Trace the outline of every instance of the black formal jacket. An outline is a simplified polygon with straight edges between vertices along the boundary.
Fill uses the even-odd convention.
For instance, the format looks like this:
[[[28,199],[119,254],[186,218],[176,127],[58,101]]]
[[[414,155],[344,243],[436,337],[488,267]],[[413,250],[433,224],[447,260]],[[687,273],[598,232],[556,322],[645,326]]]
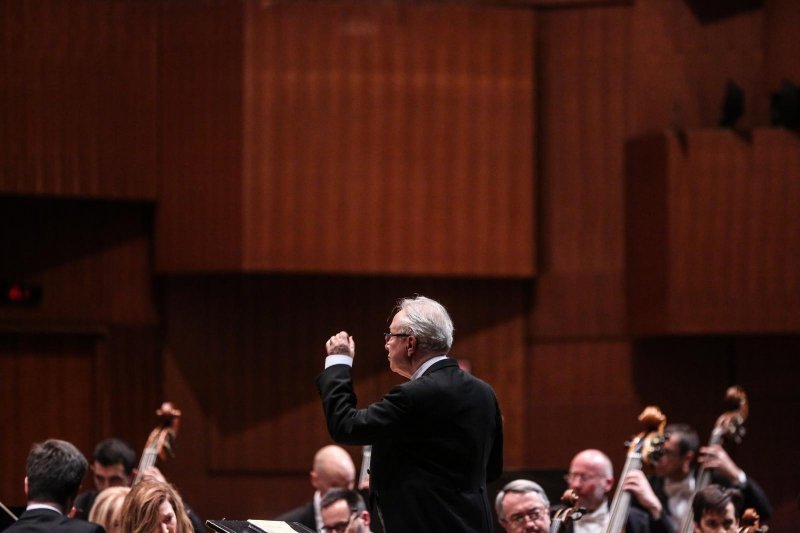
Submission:
[[[312,500],[275,518],[275,520],[289,522],[297,522],[315,531],[317,530],[314,502]]]
[[[82,520],[69,518],[53,510],[47,509],[36,509],[32,510],[27,510],[20,516],[18,521],[5,530],[8,533],[36,533],[55,532],[60,533],[64,532],[75,533],[105,533],[104,528],[100,525]]]
[[[743,509],[751,508],[755,508],[760,517],[761,521],[766,521],[771,517],[773,510],[768,498],[763,490],[754,480],[747,476],[747,481],[743,487],[736,487],[742,492],[744,503]],[[654,493],[662,503],[664,515],[669,515],[670,511],[668,507],[668,497],[664,489],[664,478],[657,476],[649,476],[649,480]],[[732,487],[732,485],[726,478],[712,473],[711,482],[726,488]]]
[[[316,380],[322,400],[329,431],[335,441],[346,444],[372,445],[370,480],[373,520],[383,521],[386,533],[427,532],[488,532],[492,530],[492,514],[486,491],[486,483],[500,477],[503,464],[503,443],[502,420],[494,391],[488,384],[461,370],[454,359],[447,358],[434,364],[419,378],[394,387],[379,401],[363,409],[357,409],[351,378],[352,368],[347,365],[334,365],[326,369]]]

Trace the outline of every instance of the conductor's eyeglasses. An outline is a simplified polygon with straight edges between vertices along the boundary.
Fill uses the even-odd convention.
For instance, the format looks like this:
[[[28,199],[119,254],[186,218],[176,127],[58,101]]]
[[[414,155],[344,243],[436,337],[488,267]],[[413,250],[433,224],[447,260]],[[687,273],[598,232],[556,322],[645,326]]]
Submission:
[[[389,332],[384,334],[385,343],[389,341],[391,337],[408,337],[412,335],[409,333],[391,333]]]

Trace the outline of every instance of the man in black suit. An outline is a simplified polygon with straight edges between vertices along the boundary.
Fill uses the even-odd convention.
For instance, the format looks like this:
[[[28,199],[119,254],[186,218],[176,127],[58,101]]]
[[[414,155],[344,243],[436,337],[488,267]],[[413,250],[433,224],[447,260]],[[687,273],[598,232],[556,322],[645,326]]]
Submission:
[[[693,428],[685,424],[670,424],[665,428],[666,440],[662,449],[662,456],[655,464],[655,475],[649,478],[653,491],[662,503],[665,514],[677,531],[684,516],[690,508],[692,496],[696,491],[696,464],[701,464],[712,473],[711,482],[726,488],[736,488],[741,492],[744,508],[755,508],[763,522],[768,520],[772,513],[772,507],[763,489],[738,466],[720,445],[700,447],[698,434]]]
[[[604,532],[610,520],[610,504],[607,497],[614,485],[613,467],[609,458],[602,451],[590,449],[580,452],[572,459],[566,479],[570,488],[579,496],[578,504],[588,511],[576,522],[570,522],[564,530],[569,533],[587,533]],[[660,505],[650,489],[646,479],[640,470],[634,470],[621,482],[623,489],[631,492],[633,497],[640,498],[646,495],[649,502],[653,502],[654,506],[650,512],[646,512],[636,507],[629,508],[625,529],[626,533],[646,533],[650,532],[671,533],[672,529],[664,518]]]
[[[485,483],[498,478],[502,472],[503,454],[502,419],[494,392],[490,386],[460,369],[457,361],[448,357],[453,337],[453,324],[445,308],[434,300],[419,296],[400,301],[385,337],[390,369],[410,380],[393,388],[380,401],[358,410],[352,383],[352,365],[356,344],[346,332],[337,333],[326,342],[326,368],[317,380],[330,434],[336,442],[349,444],[372,445],[370,480],[372,516],[387,533],[422,532],[484,532],[492,530],[492,516]]]
[[[98,443],[93,452],[91,469],[95,488],[79,494],[74,503],[76,518],[87,519],[99,492],[107,488],[119,486],[130,487],[136,474],[136,453],[128,444],[119,439],[109,438]]]
[[[88,466],[86,459],[74,445],[62,440],[51,439],[41,443],[35,444],[27,457],[27,474],[24,484],[27,501],[27,508],[18,521],[5,531],[12,533],[62,532],[79,533],[103,533],[104,529],[97,524],[69,518],[64,514],[70,510]]]
[[[322,527],[321,500],[329,490],[338,488],[353,489],[355,482],[355,466],[348,452],[339,446],[329,445],[318,450],[314,457],[312,469],[310,473],[310,483],[315,490],[312,500],[277,517],[277,521],[296,522],[316,531],[320,531]]]

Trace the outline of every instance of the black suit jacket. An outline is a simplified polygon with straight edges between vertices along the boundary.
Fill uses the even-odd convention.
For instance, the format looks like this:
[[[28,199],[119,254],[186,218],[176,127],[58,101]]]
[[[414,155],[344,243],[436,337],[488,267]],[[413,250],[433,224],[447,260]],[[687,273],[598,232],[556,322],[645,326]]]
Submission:
[[[330,434],[335,441],[347,444],[372,445],[370,484],[374,520],[383,521],[386,533],[423,532],[487,532],[492,530],[492,512],[487,498],[486,483],[499,477],[502,471],[503,457],[502,419],[494,392],[488,384],[461,370],[455,360],[450,358],[434,363],[420,378],[394,387],[379,401],[363,409],[357,409],[351,378],[352,368],[347,365],[334,365],[325,370],[317,380]]]
[[[748,476],[747,481],[743,487],[737,487],[742,493],[744,502],[743,509],[751,508],[755,508],[763,522],[767,520],[772,516],[772,507],[763,489],[753,480]],[[669,515],[670,511],[668,505],[668,497],[664,489],[664,478],[657,476],[649,476],[649,480],[655,494],[661,502],[664,510],[664,515]],[[728,489],[733,486],[726,478],[712,474],[711,483],[717,484]]]
[[[105,533],[104,528],[97,524],[76,519],[69,518],[55,511],[48,509],[36,509],[23,512],[18,521],[5,530],[7,533],[41,533],[50,532],[67,533]]]
[[[316,518],[313,500],[312,500],[275,518],[275,520],[289,522],[296,522],[305,526],[314,531],[317,530]]]

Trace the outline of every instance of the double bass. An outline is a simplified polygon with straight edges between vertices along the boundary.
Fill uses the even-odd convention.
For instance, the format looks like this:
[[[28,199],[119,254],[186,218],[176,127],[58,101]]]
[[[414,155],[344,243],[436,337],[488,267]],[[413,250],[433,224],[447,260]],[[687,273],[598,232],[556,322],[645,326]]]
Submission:
[[[749,412],[749,406],[746,394],[740,386],[731,386],[726,390],[725,401],[726,410],[720,415],[716,421],[709,440],[708,446],[721,444],[726,440],[732,440],[737,443],[741,442],[745,432],[744,424]],[[711,472],[704,468],[700,467],[694,491],[691,500],[697,492],[708,486],[711,480]],[[678,533],[692,533],[694,529],[694,516],[691,507],[680,523]]]
[[[174,457],[174,446],[177,435],[181,413],[171,402],[164,402],[159,409],[156,410],[156,414],[159,419],[159,424],[153,429],[149,435],[141,456],[137,472],[133,484],[140,482],[145,470],[155,465],[157,459],[166,460],[167,455]]]
[[[631,494],[622,489],[622,483],[628,473],[642,468],[643,464],[656,460],[661,456],[664,439],[664,429],[666,425],[666,417],[657,406],[647,406],[637,419],[645,429],[639,433],[628,443],[628,451],[625,464],[619,478],[610,511],[610,518],[604,533],[620,533],[625,526],[630,508]]]

